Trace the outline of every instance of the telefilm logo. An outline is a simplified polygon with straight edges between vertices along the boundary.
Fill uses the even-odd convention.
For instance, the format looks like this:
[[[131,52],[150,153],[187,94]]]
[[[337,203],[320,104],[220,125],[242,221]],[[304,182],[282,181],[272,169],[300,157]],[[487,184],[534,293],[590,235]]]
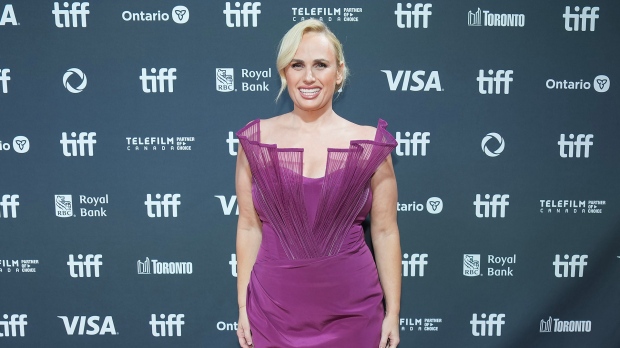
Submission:
[[[540,213],[547,214],[599,214],[603,213],[603,209],[606,204],[606,200],[540,200]]]
[[[0,207],[0,218],[17,218],[17,207],[21,204],[18,202],[19,196],[18,194],[5,194],[1,196]]]
[[[193,262],[165,262],[154,259],[151,260],[150,258],[146,257],[145,261],[137,260],[137,273],[141,275],[184,275],[193,273]]]
[[[429,254],[412,254],[404,253],[402,262],[402,273],[401,273],[403,277],[417,277],[415,276],[424,277],[424,268],[428,263],[427,259]]]
[[[524,27],[525,23],[525,14],[502,14],[492,13],[489,11],[478,8],[476,12],[468,11],[468,26],[490,26],[513,27]]]
[[[0,320],[0,337],[25,337],[25,327],[28,323],[26,314],[3,314],[2,317],[3,320]]]
[[[127,22],[168,22],[172,18],[173,22],[179,24],[183,24],[188,22],[189,18],[189,11],[187,7],[183,6],[175,6],[170,13],[165,11],[163,12],[160,10],[149,12],[139,11],[141,12],[123,11],[122,14],[122,19]]]
[[[428,24],[429,18],[432,14],[431,10],[432,4],[428,3],[415,3],[417,4],[405,3],[404,7],[402,3],[397,3],[395,13],[397,27],[402,29],[407,28],[419,28],[421,22],[422,28],[428,28]]]
[[[443,321],[442,318],[420,318],[403,317],[399,318],[400,331],[414,331],[435,332],[439,332],[439,325],[441,325]]]
[[[395,152],[397,156],[426,156],[426,152],[427,146],[430,142],[430,132],[411,132],[407,131],[402,133],[398,130],[395,134],[396,136],[397,146]]]
[[[593,144],[592,140],[594,136],[591,134],[578,134],[575,141],[575,135],[569,133],[567,141],[565,134],[561,134],[560,139],[557,144],[560,146],[560,156],[563,158],[578,158],[582,157],[582,148],[583,150],[583,158],[589,158],[590,148]]]
[[[516,253],[511,256],[504,257],[504,256],[487,255],[487,270],[486,274],[490,277],[510,277],[514,276],[514,269],[512,268],[516,263]],[[479,276],[483,276],[481,261],[481,254],[464,254],[463,261],[463,275],[468,277]]]
[[[258,15],[262,13],[259,7],[261,6],[261,2],[234,2],[234,7],[231,7],[232,2],[226,2],[226,8],[222,11],[225,15],[225,20],[227,27],[233,28],[234,27],[258,27]]]
[[[557,333],[575,333],[591,332],[592,324],[590,320],[573,320],[569,321],[563,320],[556,318],[552,318],[551,316],[546,320],[542,319],[540,322],[540,326],[539,333],[550,333],[552,332]]]
[[[574,9],[575,13],[571,13],[571,7],[566,5],[563,17],[565,20],[565,31],[595,31],[595,22],[600,16],[596,13],[601,9],[598,7],[593,7],[585,6],[581,10],[579,6],[575,6]]]
[[[54,8],[51,12],[54,14],[56,27],[60,28],[79,27],[87,27],[87,20],[86,16],[91,12],[88,10],[89,2],[75,2],[71,3],[67,2],[62,2],[62,10],[61,7],[60,2],[54,2]]]
[[[87,277],[87,278],[100,276],[100,268],[103,264],[101,260],[103,255],[99,254],[88,254],[84,255],[80,254],[77,255],[77,260],[74,259],[74,255],[70,253],[67,264],[69,267],[69,273],[72,278],[80,278]]]
[[[266,81],[272,77],[272,69],[268,68],[267,70],[260,70],[240,69],[240,76],[243,81],[241,81],[241,91],[246,92],[264,92],[269,91],[269,85]],[[220,92],[235,92],[239,91],[235,87],[234,68],[216,68],[216,90]]]
[[[426,77],[426,70],[420,70],[415,71],[409,70],[399,70],[394,73],[390,70],[381,70],[381,72],[385,73],[390,91],[395,91],[400,87],[400,91],[432,91],[430,90],[439,91],[443,91],[439,76],[438,71],[430,71],[428,77]]]
[[[162,320],[157,320],[157,314],[151,314],[151,319],[149,323],[152,329],[152,335],[155,337],[163,337],[182,336],[182,327],[185,323],[182,319],[186,316],[183,314],[168,314],[167,316],[164,314],[160,314],[159,317]]]
[[[593,87],[596,92],[603,93],[608,91],[610,86],[610,80],[608,76],[604,75],[599,75],[594,78],[592,82],[582,80],[576,81],[548,79],[546,83],[547,89],[562,90],[589,90]]]
[[[169,93],[174,93],[174,81],[178,78],[174,73],[178,70],[175,68],[151,68],[150,71],[151,75],[148,74],[146,68],[142,68],[141,71],[142,72],[139,78],[142,82],[142,89],[144,93],[163,93],[167,91]]]
[[[566,253],[563,257],[563,261],[560,260],[560,255],[556,253],[555,258],[553,264],[555,277],[562,278],[566,278],[583,277],[584,269],[588,264],[586,260],[588,257],[588,255],[573,255],[571,256]]]
[[[421,203],[417,203],[414,201],[411,203],[405,203],[397,202],[397,212],[421,212],[425,211],[431,214],[439,214],[443,209],[443,201],[438,197],[432,197],[427,200],[425,205]]]
[[[481,145],[482,150],[487,156],[492,157],[496,157],[500,155],[503,151],[505,147],[505,143],[503,138],[498,133],[492,132],[486,135],[483,139]],[[491,144],[493,147],[496,150],[491,150]],[[494,141],[490,140],[494,139]]]
[[[153,199],[151,194],[147,194],[145,204],[147,208],[147,213],[148,217],[153,218],[158,217],[177,217],[178,213],[178,206],[182,204],[179,199],[182,196],[179,194],[166,194],[162,195],[158,193],[155,196],[155,200]]]
[[[226,196],[222,195],[215,195],[214,197],[218,198],[220,202],[224,215],[229,216],[232,214],[234,208],[235,212],[235,215],[239,215],[239,208],[237,202],[237,196],[233,195],[228,198]]]
[[[118,334],[116,330],[112,316],[107,316],[103,317],[97,316],[75,316],[71,317],[65,316],[56,316],[62,320],[67,335],[71,336],[76,335],[105,335],[107,334],[114,335]]]
[[[355,8],[339,7],[292,7],[293,16],[292,18],[294,22],[301,21],[312,18],[315,18],[324,22],[330,22],[334,21],[339,22],[359,22],[359,15],[363,12],[363,8],[359,7]]]
[[[0,273],[36,273],[36,267],[39,263],[39,260],[29,259],[24,259],[20,260],[18,259],[0,259]]]
[[[75,132],[71,132],[70,135],[71,138],[68,138],[66,132],[62,132],[62,137],[60,141],[62,145],[63,155],[66,157],[74,157],[78,156],[82,157],[87,156],[92,157],[94,153],[94,145],[98,142],[95,140],[96,132],[80,132],[79,135]]]
[[[0,17],[0,26],[5,26],[6,24],[10,24],[14,26],[17,25],[21,25],[17,22],[14,10],[12,4],[6,4],[3,9],[2,14]]]
[[[494,72],[494,70],[488,70],[488,76],[485,76],[485,71],[480,68],[478,77],[476,79],[479,83],[479,94],[509,94],[509,90],[510,84],[513,80],[512,75],[514,70],[498,70]]]
[[[107,211],[102,207],[109,203],[108,193],[103,196],[93,196],[79,195],[78,201],[80,205],[76,210],[79,210],[79,217],[107,217]],[[65,218],[68,217],[76,217],[73,210],[74,207],[72,194],[62,194],[60,195],[55,195],[55,213],[57,217]]]
[[[12,149],[17,153],[22,154],[28,152],[30,148],[30,143],[28,138],[24,136],[15,136],[12,141],[12,147],[10,142],[2,142],[0,139],[0,151],[9,151]]]
[[[491,199],[491,194],[484,194],[485,201],[481,199],[481,194],[476,194],[476,200],[472,203],[475,207],[475,214],[477,218],[498,218],[498,209],[499,211],[499,217],[504,219],[506,212],[506,208],[509,204],[508,200],[510,195],[506,194],[493,194]]]
[[[195,137],[191,136],[185,137],[126,137],[126,147],[127,151],[164,151],[168,150],[173,152],[176,151],[191,151],[193,143],[195,142]]]
[[[484,313],[481,314],[479,320],[477,313],[473,313],[470,323],[472,326],[472,336],[501,336],[502,327],[505,323],[505,314],[498,314],[492,313],[488,315],[488,320],[486,314]]]
[[[0,80],[2,88],[2,93],[7,94],[8,92],[8,81],[12,79],[9,75],[9,74],[11,70],[8,68],[0,68]]]
[[[87,78],[85,74],[81,70],[77,68],[69,68],[63,76],[63,84],[66,89],[70,92],[75,94],[79,93],[83,91],[87,84]],[[73,87],[69,82],[70,77],[74,82],[77,87]],[[79,78],[79,84],[75,82]],[[72,76],[77,76],[73,78]]]

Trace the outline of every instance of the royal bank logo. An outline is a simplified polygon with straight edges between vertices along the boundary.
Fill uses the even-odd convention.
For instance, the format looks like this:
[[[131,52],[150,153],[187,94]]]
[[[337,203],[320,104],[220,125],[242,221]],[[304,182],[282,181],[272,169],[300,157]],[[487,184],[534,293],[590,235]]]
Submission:
[[[80,217],[107,217],[107,210],[103,208],[109,203],[109,197],[107,193],[103,196],[93,196],[79,195],[78,198],[79,205],[77,208]],[[73,212],[74,208],[73,199],[72,195],[66,194],[63,194],[54,196],[55,204],[55,212],[57,217],[65,218],[70,217],[76,217]]]
[[[437,197],[431,197],[427,199],[426,204],[418,203],[415,200],[411,203],[397,202],[397,212],[423,212],[425,211],[431,214],[438,214],[442,212],[443,208],[443,202],[441,198]]]
[[[97,316],[75,316],[71,317],[65,316],[56,316],[62,320],[67,335],[71,336],[74,335],[104,335],[108,334],[113,335],[117,335],[112,316],[107,316],[103,317]]]
[[[464,254],[463,263],[463,275],[468,276],[481,276],[480,268],[481,270],[480,263],[480,254]]]
[[[573,277],[583,277],[584,269],[587,265],[587,261],[588,255],[573,255],[571,256],[567,254],[563,255],[563,260],[560,260],[560,255],[556,253],[555,258],[553,264],[555,277],[562,278]]]
[[[66,89],[70,92],[75,94],[79,93],[83,91],[87,84],[87,78],[85,74],[81,70],[77,68],[69,68],[63,76],[63,84]],[[79,79],[79,83],[77,87],[73,87],[69,82],[69,80],[74,74]]]
[[[592,82],[582,80],[576,81],[562,80],[548,79],[546,82],[546,86],[548,89],[559,90],[589,90],[593,87],[596,92],[603,93],[608,91],[610,87],[610,79],[605,75],[597,75]]]
[[[231,2],[226,2],[226,7],[223,13],[225,14],[227,27],[257,27],[258,23],[258,16],[262,11],[258,8],[261,6],[261,2],[234,2],[234,9],[231,5]]]
[[[549,333],[553,332],[558,333],[564,333],[568,332],[573,333],[591,332],[592,324],[590,320],[569,320],[571,321],[561,320],[550,316],[547,320],[543,319],[540,322],[540,327],[539,332],[544,333]]]
[[[497,314],[493,313],[488,315],[488,320],[486,314],[484,313],[481,314],[479,320],[477,313],[473,313],[470,323],[472,326],[472,336],[501,336],[502,327],[505,323],[504,319],[506,314]]]
[[[510,277],[514,276],[514,266],[516,263],[516,254],[509,256],[505,256],[487,255],[487,266],[486,275],[490,277]],[[463,275],[469,277],[485,275],[482,273],[481,254],[464,254],[463,261]]]
[[[497,157],[503,152],[505,145],[504,139],[497,133],[492,132],[487,134],[483,139],[481,145],[482,150],[487,156],[492,157]],[[494,146],[495,150],[491,150],[487,145],[492,138],[498,144]]]
[[[0,218],[17,218],[17,207],[21,204],[18,202],[19,196],[18,194],[5,194],[1,196],[0,207]]]
[[[72,278],[95,277],[100,277],[100,268],[103,264],[101,260],[103,255],[99,254],[89,254],[85,255],[79,254],[77,256],[77,260],[75,259],[73,254],[70,254],[67,264],[69,267],[69,273]]]
[[[479,83],[479,94],[509,94],[509,90],[510,84],[513,80],[512,75],[514,70],[498,70],[494,72],[493,70],[488,70],[488,76],[485,75],[485,71],[482,69],[479,70],[479,75],[476,79]]]
[[[159,317],[162,320],[158,320],[156,314],[151,314],[151,319],[149,322],[150,326],[151,324],[152,334],[155,337],[178,336],[182,336],[182,327],[185,323],[182,319],[186,316],[183,314],[170,314],[166,316],[165,314],[160,314]]]
[[[56,216],[64,218],[69,217],[73,217],[73,210],[72,195],[55,195],[55,210]]]
[[[87,20],[86,16],[91,13],[87,8],[89,6],[89,2],[75,2],[71,3],[67,2],[62,3],[63,8],[61,10],[59,2],[54,2],[54,8],[51,12],[54,14],[56,27],[60,28],[79,27],[87,27]]]
[[[220,92],[230,92],[234,91],[234,68],[216,68],[216,90]]]
[[[36,273],[37,269],[37,265],[39,265],[39,260],[33,259],[0,259],[0,273]]]
[[[402,3],[397,3],[397,7],[394,13],[396,15],[398,28],[419,28],[421,23],[422,28],[428,28],[428,24],[429,18],[432,14],[430,10],[433,4],[427,3],[424,4],[420,3],[413,4],[409,3],[405,3],[404,8]]]
[[[195,137],[126,137],[126,151],[166,151],[170,152],[181,151],[191,151],[193,145],[196,140]]]
[[[572,199],[548,200],[540,200],[540,213],[555,214],[601,214],[606,205],[606,200],[574,200]]]
[[[400,88],[401,91],[411,91],[415,92],[422,91],[443,91],[439,76],[438,71],[431,71],[426,78],[426,71],[422,70],[415,71],[407,70],[399,70],[394,73],[390,70],[381,70],[386,76],[390,91],[396,91]]]
[[[12,79],[11,78],[9,75],[9,74],[11,70],[7,68],[3,68],[5,69],[0,69],[0,80],[2,88],[2,93],[6,94],[7,92],[8,94],[8,81]]]
[[[513,27],[523,27],[525,24],[525,18],[524,14],[502,14],[492,13],[486,10],[481,11],[479,7],[476,12],[468,11],[468,26],[490,26]]]
[[[4,320],[0,320],[0,337],[25,337],[25,327],[28,323],[26,314],[4,314],[0,317]]]
[[[338,7],[292,7],[293,16],[292,18],[294,22],[303,21],[307,19],[314,18],[318,19],[324,22],[359,22],[359,15],[363,12],[363,8],[359,7],[354,8]]]
[[[62,145],[63,155],[67,157],[74,157],[78,156],[82,157],[87,156],[93,157],[94,145],[98,142],[95,140],[96,132],[80,132],[79,135],[75,132],[70,133],[71,138],[68,138],[66,132],[62,132],[62,137],[60,141]]]
[[[600,9],[599,7],[595,7],[585,6],[580,10],[580,6],[575,6],[574,9],[575,13],[571,13],[571,7],[566,5],[563,17],[565,20],[565,31],[595,31],[595,21],[600,17],[597,13]]]
[[[404,253],[403,255],[402,266],[402,270],[401,275],[404,277],[417,277],[415,276],[423,277],[425,267],[428,263],[427,259],[429,255],[425,253],[421,254],[416,253],[412,254]]]
[[[183,24],[188,22],[189,18],[189,11],[187,7],[183,6],[175,6],[170,13],[166,12],[167,11],[162,12],[161,10],[150,12],[146,12],[142,11],[138,12],[124,11],[122,13],[122,19],[127,22],[168,22],[171,17],[173,21],[178,24]]]
[[[439,332],[439,327],[443,322],[442,318],[422,318],[401,317],[399,320],[400,332],[412,331]]]
[[[593,134],[578,134],[575,139],[575,134],[569,134],[567,141],[565,134],[561,134],[560,139],[557,143],[560,147],[560,156],[563,158],[579,158],[583,156],[585,158],[589,158],[590,148],[593,144],[592,139],[594,138]]]
[[[240,69],[241,89],[242,92],[263,92],[270,91],[268,82],[272,75],[272,68],[265,69],[267,70],[262,70]],[[235,85],[235,74],[233,68],[216,68],[216,90],[220,92],[237,92]]]
[[[30,143],[28,138],[24,136],[17,136],[13,138],[12,145],[8,142],[2,142],[0,139],[0,151],[9,151],[12,149],[17,153],[22,154],[28,152],[30,148]]]
[[[0,26],[5,26],[6,24],[10,24],[14,26],[17,25],[21,25],[17,22],[14,10],[12,4],[6,4],[3,9],[2,14],[0,17]]]
[[[151,259],[147,256],[144,261],[137,260],[137,273],[141,275],[184,275],[193,273],[193,262],[170,262],[160,261],[156,259]]]

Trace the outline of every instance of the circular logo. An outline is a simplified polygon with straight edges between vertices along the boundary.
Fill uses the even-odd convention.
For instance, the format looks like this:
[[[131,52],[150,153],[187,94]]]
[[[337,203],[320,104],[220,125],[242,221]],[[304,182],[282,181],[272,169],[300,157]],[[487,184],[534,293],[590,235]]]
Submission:
[[[481,145],[481,147],[483,151],[487,156],[492,157],[496,157],[503,152],[505,145],[505,143],[503,139],[499,134],[495,133],[488,133],[483,139]],[[499,146],[495,151],[491,151],[486,145],[488,141],[493,138],[496,139],[499,144]]]
[[[184,6],[175,6],[172,11],[172,17],[174,21],[175,22],[179,24],[183,24],[187,22],[189,18],[189,10]]]
[[[13,140],[13,149],[18,153],[24,153],[29,151],[30,144],[29,143],[29,139],[24,136],[16,136]]]
[[[595,77],[593,85],[595,90],[598,92],[607,92],[610,86],[610,82],[609,78],[605,75],[599,75]]]
[[[436,214],[440,213],[443,209],[443,203],[441,199],[437,197],[432,197],[427,200],[426,207],[428,212],[432,214]]]
[[[87,83],[87,78],[85,74],[79,69],[75,68],[69,68],[63,77],[63,83],[65,87],[69,92],[74,93],[79,93],[86,87]],[[76,74],[81,80],[81,84],[77,87],[75,88],[71,86],[68,82],[69,77],[70,77],[74,74]]]

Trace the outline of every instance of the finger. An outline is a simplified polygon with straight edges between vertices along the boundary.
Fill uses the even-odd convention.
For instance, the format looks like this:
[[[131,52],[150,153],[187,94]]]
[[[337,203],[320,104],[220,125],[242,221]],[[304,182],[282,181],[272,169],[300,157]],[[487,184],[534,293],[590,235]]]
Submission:
[[[387,348],[387,337],[384,333],[383,335],[382,333],[380,341],[379,348]]]
[[[237,335],[239,340],[239,343],[241,348],[249,348],[249,346],[246,342],[246,340],[244,336],[243,331],[242,329],[241,329],[237,331]]]
[[[253,346],[253,343],[251,333],[249,329],[248,330],[244,330],[244,334],[245,340],[249,346]]]

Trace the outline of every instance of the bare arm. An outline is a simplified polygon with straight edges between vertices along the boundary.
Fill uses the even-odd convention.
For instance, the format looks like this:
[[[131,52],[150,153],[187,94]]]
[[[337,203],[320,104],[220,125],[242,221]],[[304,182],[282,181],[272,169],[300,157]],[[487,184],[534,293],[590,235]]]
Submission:
[[[236,254],[237,252],[237,274],[238,304],[240,308],[246,305],[246,293],[251,271],[256,259],[258,251],[262,238],[262,224],[255,210],[253,203],[251,190],[252,186],[252,175],[250,169],[249,164],[242,147],[239,146],[236,171],[236,186],[237,202],[239,209],[239,215],[237,227]]]
[[[380,282],[384,293],[386,305],[386,312],[382,332],[381,347],[386,347],[389,338],[389,347],[396,347],[399,342],[399,334],[398,327],[400,307],[401,287],[401,250],[399,232],[397,224],[396,208],[397,200],[397,184],[391,159],[389,155],[379,167],[371,180],[371,187],[373,194],[373,199],[371,213],[371,235]]]

